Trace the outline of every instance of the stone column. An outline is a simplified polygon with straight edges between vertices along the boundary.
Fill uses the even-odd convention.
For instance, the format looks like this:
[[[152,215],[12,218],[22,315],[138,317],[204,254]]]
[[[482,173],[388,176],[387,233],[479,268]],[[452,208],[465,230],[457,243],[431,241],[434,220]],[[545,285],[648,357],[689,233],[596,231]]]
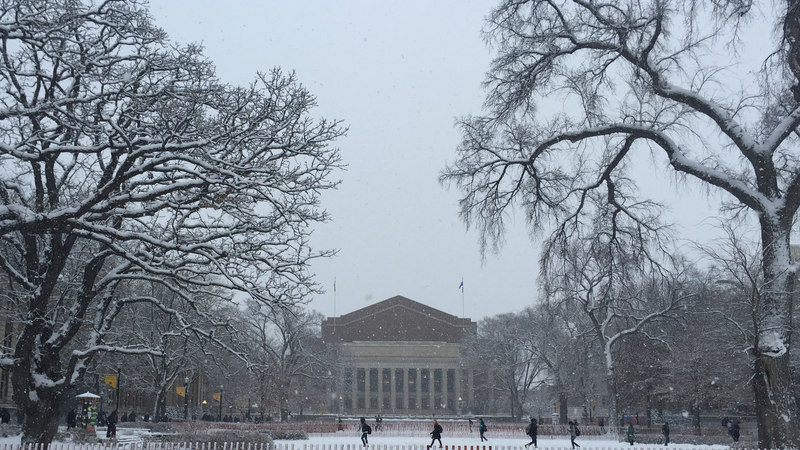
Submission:
[[[383,381],[383,371],[384,369],[379,366],[377,370],[378,376],[378,390],[377,394],[378,398],[378,414],[382,413],[383,403],[383,388],[384,390]]]
[[[422,412],[422,407],[421,394],[422,396],[421,387],[421,369],[417,367],[416,372],[416,400],[417,406],[416,408],[418,412]]]
[[[455,390],[454,397],[456,414],[461,415],[461,401],[459,400],[461,397],[461,369],[458,367],[456,367],[454,373],[455,378],[454,382]]]
[[[371,379],[370,374],[370,368],[365,366],[365,393],[364,414],[368,414],[370,407],[370,401],[371,397],[370,386]]]
[[[406,414],[408,411],[408,400],[409,396],[408,383],[408,368],[402,368],[404,374],[403,378],[404,384],[403,382],[404,403],[401,407]]]
[[[392,368],[390,371],[390,404],[392,413],[396,413],[396,407],[397,409],[396,400],[396,368]]]
[[[442,403],[445,405],[443,409],[448,413],[452,413],[448,408],[448,400],[449,396],[448,385],[448,369],[443,367],[442,372]]]

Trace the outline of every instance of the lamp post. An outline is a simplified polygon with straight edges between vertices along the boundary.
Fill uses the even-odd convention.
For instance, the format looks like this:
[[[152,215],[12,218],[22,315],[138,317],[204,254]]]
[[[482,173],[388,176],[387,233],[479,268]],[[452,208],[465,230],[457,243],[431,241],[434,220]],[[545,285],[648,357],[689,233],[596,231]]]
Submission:
[[[116,397],[116,410],[119,411],[120,403],[120,394],[121,370],[122,366],[121,362],[117,362],[116,369],[117,367],[117,376]]]
[[[218,421],[222,422],[222,410],[223,390],[223,385],[221,385],[220,388],[219,410],[219,414]]]
[[[189,384],[190,380],[188,376],[184,378],[184,420],[188,420],[188,404],[189,388]]]

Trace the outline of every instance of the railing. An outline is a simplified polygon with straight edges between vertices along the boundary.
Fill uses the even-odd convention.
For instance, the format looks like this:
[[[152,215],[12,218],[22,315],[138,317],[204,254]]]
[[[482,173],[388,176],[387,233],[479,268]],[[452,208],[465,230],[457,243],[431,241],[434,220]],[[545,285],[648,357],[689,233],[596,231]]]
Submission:
[[[140,443],[118,444],[52,444],[48,446],[36,444],[0,444],[0,450],[436,450],[424,445],[400,445],[382,444],[363,446],[359,444],[309,444],[293,442],[282,442],[271,445],[246,443],[209,444],[205,443]],[[444,445],[440,450],[529,450],[522,445]],[[582,450],[663,450],[663,446],[655,445],[617,446],[611,445],[599,447],[581,447]],[[570,447],[548,447],[542,446],[537,450],[568,450]]]

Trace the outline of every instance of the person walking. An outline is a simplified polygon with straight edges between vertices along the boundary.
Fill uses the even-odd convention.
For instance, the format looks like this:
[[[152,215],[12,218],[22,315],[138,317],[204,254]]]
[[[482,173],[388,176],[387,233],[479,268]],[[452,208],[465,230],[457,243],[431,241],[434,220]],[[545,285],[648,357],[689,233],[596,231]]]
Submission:
[[[481,440],[481,442],[486,441],[489,439],[485,437],[484,434],[487,430],[488,429],[485,423],[483,418],[481,418],[480,417],[478,426]]]
[[[115,409],[107,418],[107,431],[106,436],[107,438],[116,437],[116,432],[117,430],[116,425],[118,421],[118,411]]]
[[[630,444],[632,447],[634,444],[634,428],[631,422],[629,422],[629,425],[627,431],[627,440]]]
[[[439,448],[442,448],[441,434],[443,431],[443,429],[436,419],[434,419],[434,424],[433,431],[429,434],[433,437],[431,443],[428,447],[429,449],[433,447],[436,440],[440,441],[439,442]]]
[[[665,442],[664,444],[665,446],[669,444],[669,435],[670,431],[669,427],[668,422],[665,421],[664,425],[662,427],[662,433],[664,436]]]
[[[77,412],[76,408],[74,408],[67,414],[66,418],[67,430],[69,430],[73,428],[76,428],[77,418]]]
[[[526,434],[531,438],[531,442],[525,445],[526,448],[531,445],[535,448],[537,448],[538,424],[536,418],[531,418],[528,426],[526,430]]]
[[[361,440],[363,445],[365,448],[368,444],[368,437],[367,437],[372,431],[371,427],[367,424],[364,417],[360,417],[361,427],[361,433],[362,431]]]
[[[571,441],[572,449],[575,449],[576,447],[580,448],[580,444],[579,446],[575,441],[576,437],[580,436],[580,431],[578,427],[577,421],[570,421],[568,422],[569,426],[570,436]]]
[[[605,434],[604,423],[604,419],[601,417],[598,421],[598,425],[601,433]]]
[[[739,421],[737,420],[732,420],[731,423],[732,423],[730,431],[730,434],[734,441],[734,442],[738,442],[740,437],[740,428]]]
[[[470,417],[468,420],[469,424],[469,432],[472,433],[473,431],[473,421]]]

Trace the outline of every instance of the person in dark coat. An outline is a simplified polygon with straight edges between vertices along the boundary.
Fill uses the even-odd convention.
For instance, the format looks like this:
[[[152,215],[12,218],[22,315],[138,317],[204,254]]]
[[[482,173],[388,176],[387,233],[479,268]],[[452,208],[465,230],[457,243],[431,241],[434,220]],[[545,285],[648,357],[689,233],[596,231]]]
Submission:
[[[634,429],[632,423],[629,423],[629,425],[627,431],[627,440],[630,444],[632,447],[634,444]]]
[[[738,420],[733,420],[730,422],[732,422],[730,430],[730,434],[734,441],[734,442],[738,442],[739,441],[740,433],[740,426]]]
[[[116,409],[110,413],[106,419],[107,423],[107,430],[106,437],[108,438],[112,437],[116,437],[117,426],[118,418],[118,412]]]
[[[76,408],[74,408],[67,414],[66,418],[67,430],[71,429],[76,427],[77,416],[77,412]]]
[[[487,426],[485,425],[483,417],[479,419],[478,429],[480,434],[481,442],[486,441],[489,439],[485,437],[484,434],[487,430]]]
[[[538,424],[536,418],[531,418],[527,430],[527,435],[531,437],[531,442],[525,445],[526,448],[532,445],[537,448]]]
[[[604,424],[604,419],[601,417],[598,421],[598,425],[601,433],[605,433]]]
[[[366,422],[364,417],[360,417],[361,427],[361,433],[362,431],[361,440],[365,448],[368,444],[368,434],[371,434],[371,428]]]
[[[668,422],[665,421],[664,425],[662,427],[662,433],[664,436],[665,441],[664,445],[668,445],[669,443],[669,435],[670,431],[669,427]]]
[[[580,444],[579,446],[575,441],[576,438],[579,434],[578,426],[577,422],[570,421],[568,422],[569,426],[570,436],[571,441],[572,449],[575,449],[576,447],[580,448]]]
[[[443,429],[436,419],[434,419],[434,424],[433,431],[429,434],[432,436],[432,440],[430,445],[427,447],[429,448],[433,447],[435,441],[438,440],[439,442],[439,448],[442,448],[441,434],[443,431]]]

